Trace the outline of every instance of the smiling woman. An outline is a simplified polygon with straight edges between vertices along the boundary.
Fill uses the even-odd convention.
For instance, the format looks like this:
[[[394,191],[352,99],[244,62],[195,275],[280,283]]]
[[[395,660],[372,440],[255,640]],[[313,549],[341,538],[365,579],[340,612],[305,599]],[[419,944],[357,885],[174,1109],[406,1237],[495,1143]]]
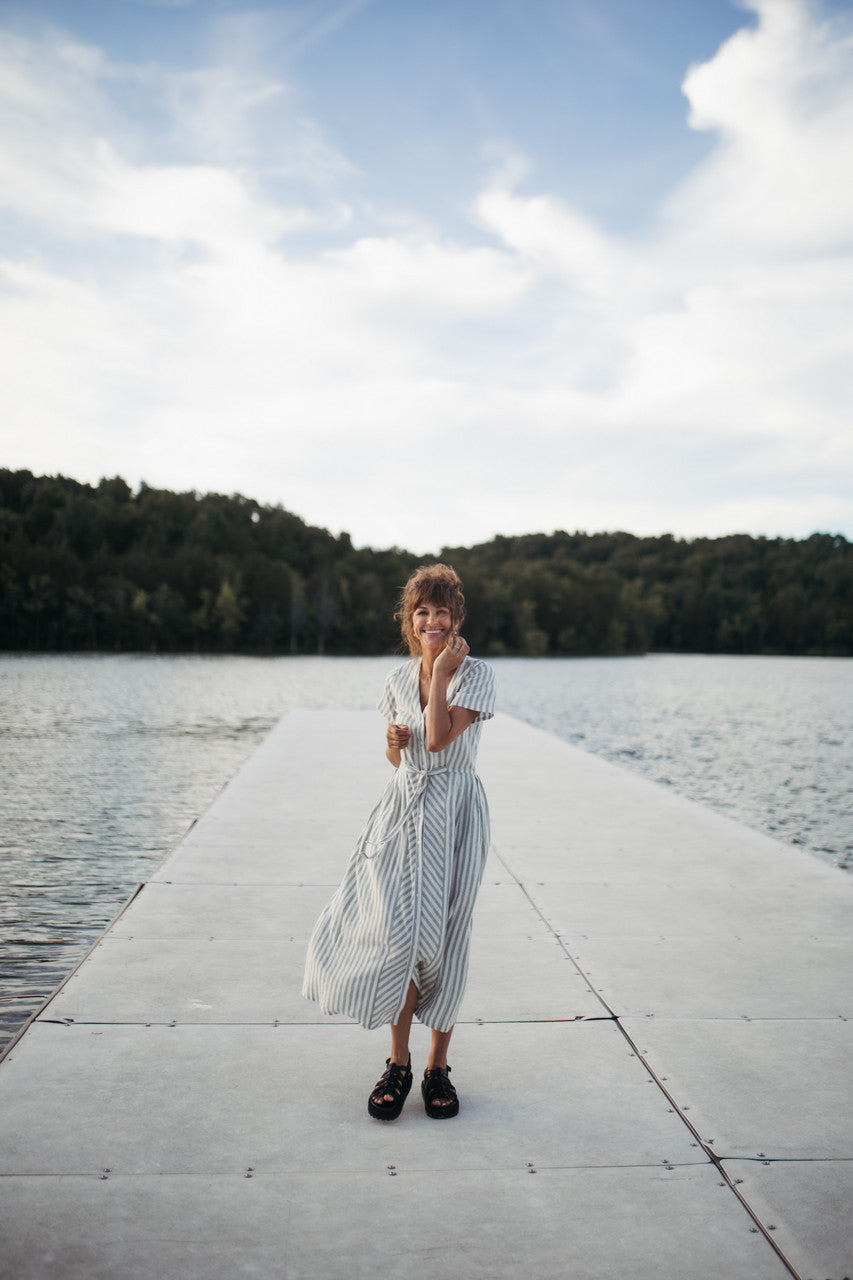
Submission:
[[[339,889],[321,915],[309,944],[303,995],[320,1003],[325,1012],[348,1014],[369,1029],[391,1024],[391,1049],[385,1072],[369,1096],[368,1114],[381,1121],[398,1117],[413,1083],[408,1037],[414,1015],[432,1028],[431,1049],[421,1088],[428,1116],[439,1119],[457,1115],[459,1104],[447,1061],[449,1042],[466,986],[471,920],[489,845],[489,813],[483,788],[475,768],[481,725],[494,711],[494,676],[488,664],[469,656],[468,645],[456,630],[464,617],[464,600],[458,575],[441,563],[417,569],[404,588],[397,616],[412,657],[388,675],[378,708],[388,719],[386,756],[396,770],[360,836]]]

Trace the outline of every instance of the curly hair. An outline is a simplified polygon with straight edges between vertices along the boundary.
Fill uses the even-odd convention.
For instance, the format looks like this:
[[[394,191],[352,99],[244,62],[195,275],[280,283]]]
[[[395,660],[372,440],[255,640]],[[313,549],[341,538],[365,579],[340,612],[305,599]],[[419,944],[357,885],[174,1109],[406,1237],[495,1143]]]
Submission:
[[[465,618],[465,600],[460,579],[452,567],[440,562],[421,566],[412,573],[402,590],[394,617],[400,622],[402,638],[413,657],[418,657],[422,651],[415,635],[413,625],[413,613],[421,604],[431,604],[449,609],[454,630],[458,630]]]

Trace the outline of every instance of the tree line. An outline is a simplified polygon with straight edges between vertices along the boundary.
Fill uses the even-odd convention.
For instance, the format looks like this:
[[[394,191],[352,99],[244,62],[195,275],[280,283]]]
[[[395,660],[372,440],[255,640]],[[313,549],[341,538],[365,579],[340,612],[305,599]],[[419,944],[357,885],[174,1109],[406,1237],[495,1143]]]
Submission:
[[[0,649],[50,651],[101,650],[370,654],[391,652],[400,640],[391,614],[400,586],[422,558],[404,549],[354,548],[347,533],[336,537],[284,510],[238,495],[176,493],[143,485],[136,493],[118,476],[91,486],[62,476],[38,477],[27,471],[0,470]],[[801,540],[734,535],[713,539],[557,532],[498,538],[474,547],[444,548],[435,554],[453,564],[463,578],[469,615],[464,631],[474,651],[487,655],[612,655],[659,651],[853,656],[853,545],[841,536],[821,532]]]

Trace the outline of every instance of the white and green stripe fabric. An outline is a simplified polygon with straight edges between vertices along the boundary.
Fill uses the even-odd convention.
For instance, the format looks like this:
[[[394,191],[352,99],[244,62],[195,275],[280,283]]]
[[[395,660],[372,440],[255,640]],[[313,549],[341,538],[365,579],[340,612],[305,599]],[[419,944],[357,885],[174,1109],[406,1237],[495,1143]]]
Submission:
[[[455,673],[448,688],[448,703],[476,711],[477,719],[443,751],[431,754],[426,747],[424,714],[420,706],[419,685],[420,658],[408,661],[389,674],[378,707],[389,722],[409,725],[411,740],[360,837],[339,888],[320,916],[309,943],[302,994],[318,1002],[325,1012],[349,1015],[369,1029],[396,1022],[412,979],[420,992],[415,1016],[432,1028],[449,1031],[456,1019],[466,985],[472,912],[482,877],[489,841],[489,816],[485,794],[475,766],[482,721],[493,716],[495,695],[494,673],[487,663],[469,656]]]

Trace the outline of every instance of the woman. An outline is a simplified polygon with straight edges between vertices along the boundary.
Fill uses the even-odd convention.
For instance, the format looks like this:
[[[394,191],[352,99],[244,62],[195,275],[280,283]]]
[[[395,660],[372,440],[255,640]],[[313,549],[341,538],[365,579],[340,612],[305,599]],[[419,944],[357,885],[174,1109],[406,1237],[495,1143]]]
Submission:
[[[386,757],[396,769],[358,842],[340,887],[320,917],[309,944],[303,995],[320,1003],[325,1012],[349,1015],[370,1029],[391,1023],[391,1050],[384,1073],[369,1096],[368,1113],[380,1121],[397,1119],[412,1085],[409,1037],[413,1015],[432,1028],[431,1048],[421,1087],[427,1116],[438,1119],[457,1115],[460,1106],[447,1061],[449,1043],[466,984],[472,912],[483,872],[489,841],[489,814],[483,787],[474,769],[482,721],[494,715],[494,674],[486,662],[469,657],[469,647],[458,631],[464,618],[464,599],[459,578],[451,567],[438,563],[418,568],[404,587],[396,615],[412,658],[388,675],[378,709],[388,718]]]

